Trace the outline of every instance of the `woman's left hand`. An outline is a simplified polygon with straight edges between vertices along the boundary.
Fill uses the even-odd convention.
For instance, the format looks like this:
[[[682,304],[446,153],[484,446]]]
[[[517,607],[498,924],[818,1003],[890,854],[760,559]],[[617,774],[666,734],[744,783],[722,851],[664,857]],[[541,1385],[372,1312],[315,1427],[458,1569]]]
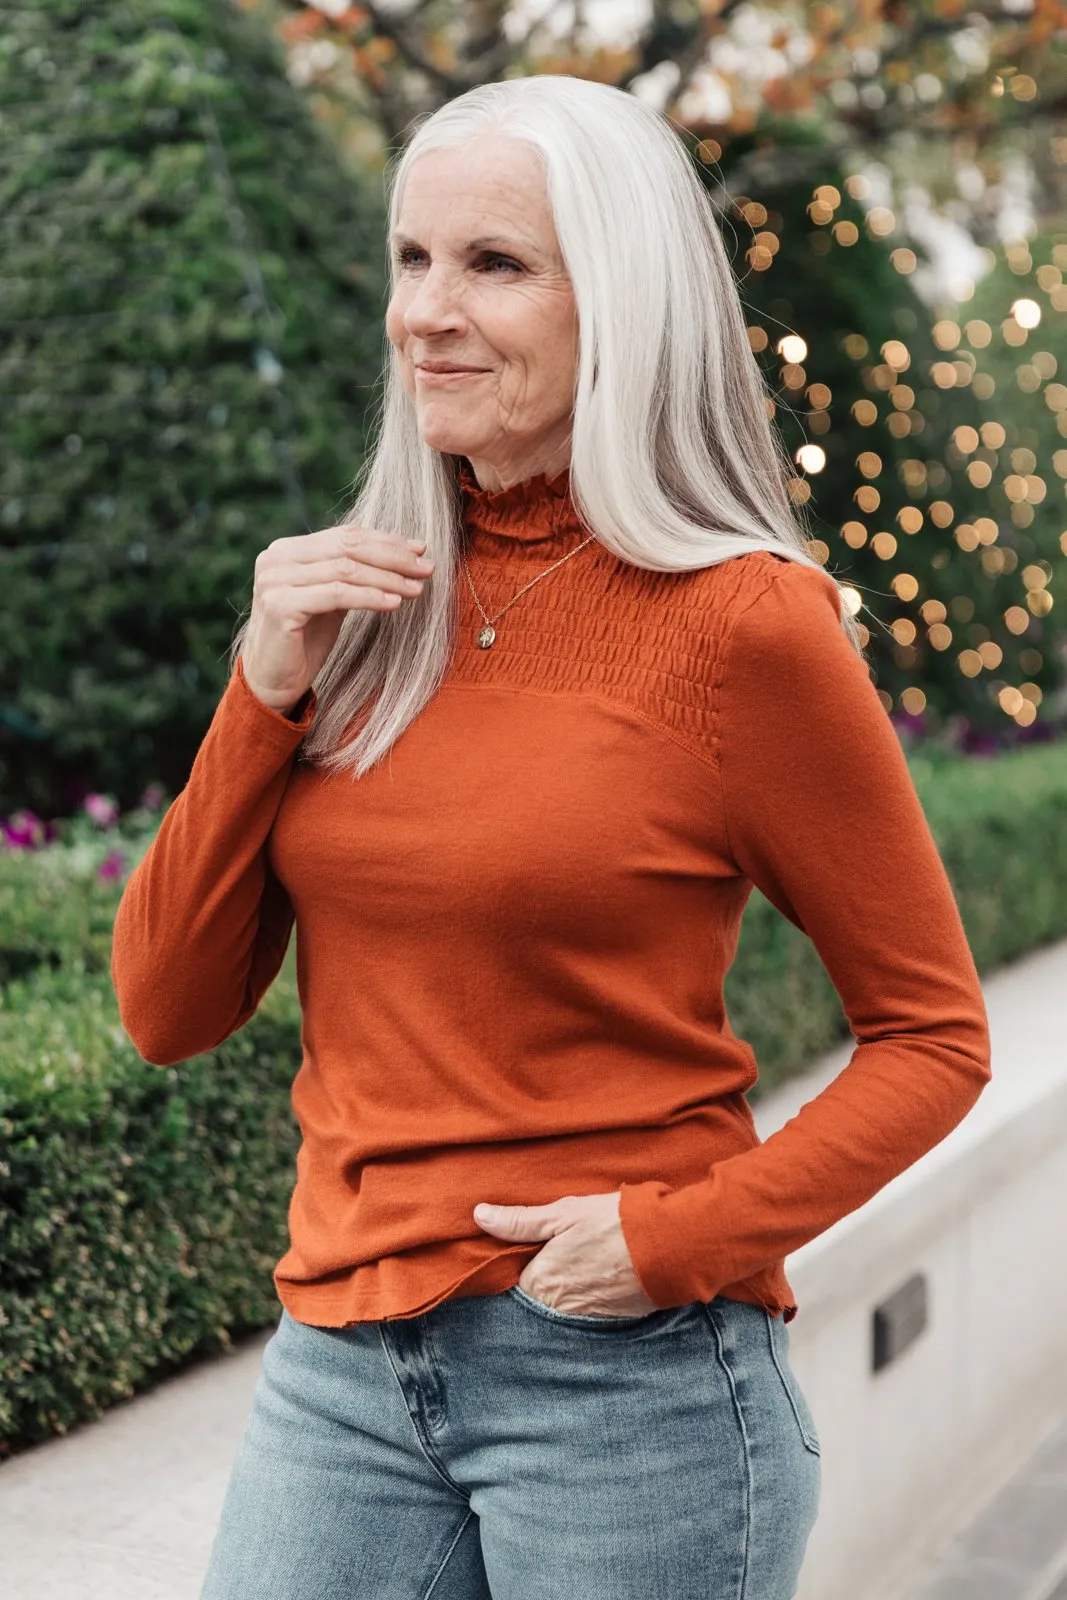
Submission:
[[[478,1205],[473,1218],[483,1231],[510,1242],[546,1240],[545,1246],[527,1263],[518,1284],[527,1294],[562,1312],[596,1316],[634,1316],[658,1309],[639,1284],[619,1221],[620,1191],[602,1194],[564,1197],[545,1205]]]

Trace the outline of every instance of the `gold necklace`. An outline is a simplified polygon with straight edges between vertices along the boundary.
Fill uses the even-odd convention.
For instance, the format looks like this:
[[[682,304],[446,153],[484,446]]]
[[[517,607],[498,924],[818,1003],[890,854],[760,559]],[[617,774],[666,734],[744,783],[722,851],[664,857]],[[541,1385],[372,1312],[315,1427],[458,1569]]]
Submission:
[[[578,545],[526,584],[491,618],[483,608],[475,590],[465,555],[461,551],[461,559],[475,603],[484,620],[484,625],[476,634],[476,642],[479,648],[486,649],[491,647],[497,634],[492,624],[531,587],[591,542],[597,535],[591,534]]]

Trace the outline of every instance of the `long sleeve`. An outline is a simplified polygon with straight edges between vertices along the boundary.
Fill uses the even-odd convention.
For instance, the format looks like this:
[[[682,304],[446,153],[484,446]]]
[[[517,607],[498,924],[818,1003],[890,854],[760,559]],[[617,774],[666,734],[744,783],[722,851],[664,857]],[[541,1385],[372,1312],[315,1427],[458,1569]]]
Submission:
[[[125,885],[114,925],[111,972],[123,1025],[139,1052],[152,1064],[170,1065],[215,1047],[248,1021],[281,966],[294,922],[291,902],[269,866],[265,847],[301,740],[313,721],[317,699],[311,690],[296,721],[268,708],[250,691],[240,657],[195,758],[187,784],[168,809],[153,842]]]
[[[841,629],[838,590],[825,573],[775,561],[767,579],[734,620],[720,683],[720,780],[730,855],[737,866],[787,918],[810,937],[840,997],[857,1045],[844,1071],[765,1142],[712,1165],[708,1178],[673,1190],[660,1180],[621,1186],[620,1223],[640,1281],[657,1306],[704,1299],[781,1260],[863,1203],[946,1136],[974,1104],[991,1073],[988,1021],[979,979],[950,885],[896,735],[867,670]]]

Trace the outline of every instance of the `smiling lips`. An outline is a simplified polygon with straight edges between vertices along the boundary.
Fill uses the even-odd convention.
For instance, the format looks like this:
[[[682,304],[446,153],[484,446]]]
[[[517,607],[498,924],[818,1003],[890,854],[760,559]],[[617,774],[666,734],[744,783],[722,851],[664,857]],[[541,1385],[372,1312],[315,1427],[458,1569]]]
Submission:
[[[468,378],[485,378],[485,374],[472,366],[447,366],[441,370],[432,366],[416,366],[416,372],[425,384],[434,387],[438,384],[453,384],[464,381]]]

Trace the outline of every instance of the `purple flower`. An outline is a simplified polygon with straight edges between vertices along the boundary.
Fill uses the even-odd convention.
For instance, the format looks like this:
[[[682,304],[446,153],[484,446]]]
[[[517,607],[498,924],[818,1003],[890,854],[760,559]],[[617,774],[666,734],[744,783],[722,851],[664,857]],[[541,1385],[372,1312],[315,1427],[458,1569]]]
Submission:
[[[162,784],[155,782],[149,784],[142,793],[139,804],[143,808],[153,811],[159,809],[162,803],[165,792]]]
[[[36,814],[28,810],[21,810],[4,819],[0,819],[0,831],[5,849],[27,849],[32,850],[41,848],[45,842],[46,832],[44,823]]]
[[[109,796],[91,792],[84,800],[84,810],[98,825],[105,828],[113,826],[119,817],[119,808],[116,802]]]
[[[966,754],[981,757],[993,757],[1000,753],[1004,743],[996,734],[978,729],[973,725],[969,725],[962,740],[962,749]]]
[[[126,862],[125,853],[119,850],[111,850],[97,869],[97,875],[100,880],[106,882],[114,881],[122,876]]]

